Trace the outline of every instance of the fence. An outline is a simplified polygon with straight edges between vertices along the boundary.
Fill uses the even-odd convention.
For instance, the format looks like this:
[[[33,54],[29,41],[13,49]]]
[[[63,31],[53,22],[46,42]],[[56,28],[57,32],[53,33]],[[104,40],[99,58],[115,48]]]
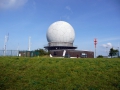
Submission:
[[[5,50],[7,51],[3,50],[0,50],[0,56],[18,56],[19,51],[17,50]]]
[[[7,51],[3,50],[0,50],[0,56],[16,56],[29,57],[39,56],[40,55],[39,51],[29,51],[25,50],[21,51],[15,50],[5,50]]]

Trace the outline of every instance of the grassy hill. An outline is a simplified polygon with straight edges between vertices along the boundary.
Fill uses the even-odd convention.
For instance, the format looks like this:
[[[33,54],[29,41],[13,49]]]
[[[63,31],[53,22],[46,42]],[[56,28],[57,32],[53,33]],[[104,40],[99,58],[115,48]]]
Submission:
[[[21,57],[0,57],[0,90],[120,90],[120,59],[116,58],[113,58],[107,59],[106,58],[100,59],[101,58],[97,59],[79,58],[74,59],[66,58],[43,58],[37,57],[33,58]]]

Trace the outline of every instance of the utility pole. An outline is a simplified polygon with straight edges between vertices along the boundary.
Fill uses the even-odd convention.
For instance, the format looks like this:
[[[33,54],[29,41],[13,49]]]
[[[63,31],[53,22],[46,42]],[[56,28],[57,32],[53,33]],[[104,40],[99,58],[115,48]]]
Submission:
[[[95,59],[96,57],[96,51],[97,39],[95,37],[94,41],[95,51]]]

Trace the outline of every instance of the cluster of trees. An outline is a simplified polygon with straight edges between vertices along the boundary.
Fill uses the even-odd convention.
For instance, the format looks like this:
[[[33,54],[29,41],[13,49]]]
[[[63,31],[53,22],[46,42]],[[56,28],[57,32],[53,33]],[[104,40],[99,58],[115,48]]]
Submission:
[[[109,56],[111,56],[111,59],[114,55],[115,56],[119,57],[119,50],[111,48],[110,47]],[[96,58],[104,58],[102,57],[104,56],[100,55]]]
[[[117,54],[119,58],[119,51],[116,49],[111,48],[109,52],[109,57],[110,55],[112,59],[113,56],[117,56]]]

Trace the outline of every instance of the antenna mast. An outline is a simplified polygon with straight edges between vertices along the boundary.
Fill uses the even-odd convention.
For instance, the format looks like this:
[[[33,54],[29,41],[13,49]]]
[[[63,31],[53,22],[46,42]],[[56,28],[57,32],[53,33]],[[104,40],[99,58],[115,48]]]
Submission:
[[[6,43],[8,42],[9,34],[8,32],[8,35],[5,35],[4,46],[4,56],[6,56]]]
[[[28,51],[30,51],[31,47],[31,37],[29,37],[29,44]]]
[[[95,49],[95,59],[96,57],[96,51],[97,39],[95,37],[94,41]]]

